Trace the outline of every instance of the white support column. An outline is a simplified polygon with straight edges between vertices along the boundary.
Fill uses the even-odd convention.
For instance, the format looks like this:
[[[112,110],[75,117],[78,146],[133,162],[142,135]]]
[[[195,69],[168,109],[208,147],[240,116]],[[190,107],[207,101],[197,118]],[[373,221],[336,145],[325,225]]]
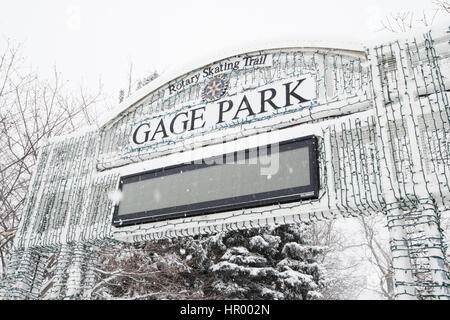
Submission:
[[[96,269],[99,257],[99,252],[98,247],[92,246],[87,248],[86,249],[86,254],[84,264],[85,262],[86,268],[84,275],[82,290],[82,299],[91,299],[92,289],[94,288],[96,277]]]
[[[405,213],[398,207],[399,203],[392,202],[392,204],[388,205],[387,212],[387,223],[390,235],[390,245],[394,274],[394,294],[396,299],[403,300],[416,299],[416,292],[414,284],[415,283],[412,268],[410,256],[409,254],[410,250],[408,242],[407,234],[405,230]]]
[[[35,249],[26,249],[20,257],[17,269],[14,274],[12,287],[10,291],[9,299],[16,299],[20,300],[33,298],[32,293],[34,283],[38,269],[40,261],[40,253]]]
[[[429,290],[430,297],[434,299],[446,300],[450,300],[448,270],[443,249],[442,236],[439,227],[439,219],[434,204],[431,199],[420,199],[421,208],[421,226],[425,235],[426,235],[423,240],[423,245],[426,249],[427,253],[426,259],[428,260],[430,273]]]
[[[82,284],[84,276],[84,266],[83,264],[85,259],[86,253],[86,249],[84,243],[77,243],[73,249],[73,259],[68,271],[69,273],[67,281],[67,286],[66,299],[79,299],[81,295],[82,291]]]
[[[369,56],[372,78],[376,120],[378,146],[378,150],[381,150],[379,166],[380,170],[381,190],[384,200],[386,204],[387,222],[390,234],[390,245],[392,256],[394,275],[394,295],[396,299],[416,299],[416,295],[412,270],[411,260],[409,254],[409,250],[407,234],[405,229],[404,212],[401,210],[399,200],[399,191],[394,187],[398,185],[392,154],[388,143],[390,140],[388,119],[383,98],[383,89],[378,68],[378,61],[373,51]],[[371,50],[377,50],[376,48]]]
[[[50,299],[59,299],[65,294],[66,286],[67,274],[67,270],[70,264],[71,258],[71,247],[67,244],[63,244],[60,249],[57,262],[55,269],[54,281],[53,286],[50,293]]]

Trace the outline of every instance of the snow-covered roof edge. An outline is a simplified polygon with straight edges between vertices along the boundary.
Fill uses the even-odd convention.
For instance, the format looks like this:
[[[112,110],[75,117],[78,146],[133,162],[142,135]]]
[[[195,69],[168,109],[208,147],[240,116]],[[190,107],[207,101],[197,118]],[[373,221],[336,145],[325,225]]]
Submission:
[[[70,133],[60,135],[56,136],[52,136],[48,138],[40,140],[38,144],[38,147],[44,146],[51,143],[56,143],[61,142],[67,139],[74,138],[78,138],[87,134],[98,130],[98,126],[96,125],[85,125]]]
[[[206,55],[174,68],[166,72],[148,84],[136,91],[124,100],[109,112],[105,113],[99,120],[99,124],[100,128],[105,126],[118,117],[119,115],[133,106],[148,95],[157,90],[169,82],[178,78],[191,71],[195,70],[212,63],[231,57],[242,54],[264,50],[298,48],[317,48],[335,50],[341,50],[361,53],[365,55],[365,46],[361,43],[356,42],[349,40],[320,40],[312,39],[308,40],[304,39],[300,40],[296,39],[275,39],[268,41],[259,41],[240,45],[229,48],[225,48],[213,54]]]

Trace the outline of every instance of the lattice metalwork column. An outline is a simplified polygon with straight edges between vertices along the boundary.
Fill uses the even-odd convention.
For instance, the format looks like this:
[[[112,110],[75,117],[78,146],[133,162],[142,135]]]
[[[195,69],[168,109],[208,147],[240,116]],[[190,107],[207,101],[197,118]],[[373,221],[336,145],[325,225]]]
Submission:
[[[68,299],[79,299],[81,295],[82,291],[82,284],[85,274],[84,275],[85,269],[84,261],[86,257],[86,248],[85,244],[81,243],[76,243],[73,248],[73,259],[68,271],[69,273],[67,281],[67,290],[65,298]]]
[[[46,255],[34,248],[25,250],[21,256],[20,261],[13,277],[13,285],[9,291],[8,299],[36,299],[39,293],[40,285],[42,281],[45,265]]]
[[[443,58],[448,59],[444,52],[449,49],[448,40],[444,33],[437,33],[438,37],[434,40],[429,32],[422,37],[418,37],[402,42],[396,41],[378,46],[368,51],[371,63],[376,112],[379,130],[379,138],[382,145],[382,162],[383,193],[386,198],[388,225],[391,236],[391,246],[395,276],[395,296],[399,299],[410,297],[420,299],[450,299],[448,290],[449,278],[439,212],[448,206],[449,195],[448,180],[448,151],[445,145],[431,149],[437,139],[449,140],[450,129],[448,122],[449,107],[447,95],[442,85],[444,77],[440,70]],[[436,54],[439,50],[443,55]]]
[[[61,246],[59,253],[55,269],[54,281],[51,290],[50,295],[50,299],[57,299],[65,295],[66,288],[66,284],[68,275],[67,271],[70,264],[72,254],[71,251],[72,250],[70,245],[65,244]]]
[[[81,295],[82,299],[90,299],[91,297],[92,291],[94,287],[96,279],[96,269],[99,256],[99,252],[98,248],[94,246],[86,247],[85,262],[84,260],[85,267],[84,278]]]

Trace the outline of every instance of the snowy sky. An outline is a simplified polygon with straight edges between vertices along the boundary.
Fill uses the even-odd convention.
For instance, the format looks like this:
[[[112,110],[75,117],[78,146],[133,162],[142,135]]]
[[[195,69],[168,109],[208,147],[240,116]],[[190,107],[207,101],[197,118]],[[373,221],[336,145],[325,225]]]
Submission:
[[[0,14],[0,36],[11,38],[24,43],[24,53],[30,63],[42,74],[49,74],[55,64],[65,78],[75,85],[93,86],[100,77],[107,92],[116,95],[119,88],[126,86],[129,64],[133,62],[134,78],[141,77],[156,69],[161,73],[170,69],[224,49],[253,41],[268,40],[281,37],[332,39],[366,40],[378,36],[379,21],[390,12],[413,10],[418,16],[423,8],[431,15],[434,7],[431,0],[402,0],[290,1],[279,0],[273,1],[262,0],[254,1],[231,0],[223,1],[161,1],[115,0],[77,1],[45,0],[35,1],[15,0],[2,3]],[[445,21],[446,15],[437,16],[436,22]]]

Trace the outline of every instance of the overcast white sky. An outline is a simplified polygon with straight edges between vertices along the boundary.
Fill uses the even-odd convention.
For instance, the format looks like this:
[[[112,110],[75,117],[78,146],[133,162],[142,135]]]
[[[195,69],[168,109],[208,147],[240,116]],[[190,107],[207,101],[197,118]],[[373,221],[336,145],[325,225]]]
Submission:
[[[344,0],[340,1],[324,0],[319,1],[247,0],[207,1],[140,1],[136,0],[116,1],[112,0],[78,1],[45,0],[35,1],[14,0],[2,3],[0,13],[0,35],[25,43],[23,52],[30,63],[44,75],[50,72],[54,64],[61,71],[64,77],[74,84],[82,83],[86,86],[92,86],[101,78],[107,92],[116,95],[119,88],[126,86],[129,64],[133,62],[134,76],[141,77],[156,69],[161,73],[169,69],[223,49],[248,42],[283,37],[330,39],[345,39],[365,41],[381,34],[375,32],[382,17],[390,12],[412,10],[418,14],[424,8],[428,14],[432,13],[433,5],[431,0]],[[442,14],[435,19],[437,23],[449,18]]]

